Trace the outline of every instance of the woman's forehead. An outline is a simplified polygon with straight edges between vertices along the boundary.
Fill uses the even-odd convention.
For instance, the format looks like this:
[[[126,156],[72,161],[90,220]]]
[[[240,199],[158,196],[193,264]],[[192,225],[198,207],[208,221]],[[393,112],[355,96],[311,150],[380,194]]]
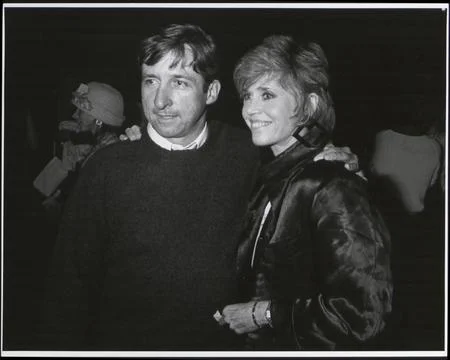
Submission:
[[[262,74],[258,77],[255,78],[254,81],[248,83],[247,89],[253,88],[257,88],[272,85],[280,85],[280,74],[271,72],[270,73],[266,73]]]
[[[246,90],[260,89],[269,88],[281,88],[286,91],[292,93],[297,93],[297,90],[293,84],[293,80],[288,78],[287,76],[283,76],[280,72],[272,72],[263,74],[255,79],[255,80],[251,82],[249,81],[246,87]]]

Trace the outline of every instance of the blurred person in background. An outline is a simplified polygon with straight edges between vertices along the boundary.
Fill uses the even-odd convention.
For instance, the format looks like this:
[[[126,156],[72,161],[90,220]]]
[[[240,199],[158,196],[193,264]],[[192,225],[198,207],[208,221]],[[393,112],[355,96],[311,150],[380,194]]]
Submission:
[[[408,107],[401,107],[401,97],[398,106],[390,108],[390,121],[375,137],[368,175],[373,192],[392,235],[392,267],[394,282],[394,295],[392,320],[387,333],[390,340],[389,349],[396,350],[438,350],[444,347],[444,295],[445,203],[445,134],[444,107],[439,105],[437,97],[421,95],[415,98]]]
[[[118,141],[125,120],[124,111],[124,101],[120,92],[109,84],[93,81],[86,84],[82,84],[73,92],[71,102],[76,108],[72,116],[73,120],[61,121],[59,125],[58,142],[62,149],[61,154],[61,159],[55,156],[35,181],[35,187],[47,196],[42,205],[50,213],[56,215],[58,221],[63,205],[78,176],[78,172],[97,151]]]

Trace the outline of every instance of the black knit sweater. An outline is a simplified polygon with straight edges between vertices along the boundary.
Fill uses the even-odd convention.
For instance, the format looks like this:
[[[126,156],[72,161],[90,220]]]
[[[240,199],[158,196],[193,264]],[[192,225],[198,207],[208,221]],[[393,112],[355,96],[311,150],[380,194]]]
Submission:
[[[84,168],[68,202],[55,250],[41,333],[44,347],[51,349],[148,350],[214,350],[227,349],[232,346],[231,331],[219,327],[213,318],[213,312],[236,299],[234,266],[236,243],[258,159],[256,150],[246,132],[220,123],[211,123],[208,141],[200,149],[187,151],[167,151],[154,144],[145,133],[140,141],[118,143],[99,151]]]

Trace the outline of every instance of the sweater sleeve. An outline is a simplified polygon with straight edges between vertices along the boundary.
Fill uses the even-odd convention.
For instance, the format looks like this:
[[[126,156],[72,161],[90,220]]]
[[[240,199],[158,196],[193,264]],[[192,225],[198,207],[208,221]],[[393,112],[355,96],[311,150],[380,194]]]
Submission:
[[[67,201],[61,222],[60,229],[55,245],[53,256],[48,275],[39,331],[40,343],[46,348],[53,350],[82,350],[88,346],[89,326],[95,305],[95,295],[100,289],[99,282],[101,275],[103,239],[102,233],[103,225],[102,207],[104,190],[103,177],[103,171],[99,170],[98,162],[94,161],[83,169]]]
[[[379,334],[385,326],[386,315],[391,311],[392,285],[389,257],[389,234],[379,214],[370,204],[366,193],[359,181],[355,181],[344,178],[336,178],[317,192],[312,205],[312,218],[315,229],[313,233],[315,270],[317,274],[318,289],[313,297],[306,299],[297,299],[290,307],[289,316],[296,343],[300,348],[333,349],[364,343]]]

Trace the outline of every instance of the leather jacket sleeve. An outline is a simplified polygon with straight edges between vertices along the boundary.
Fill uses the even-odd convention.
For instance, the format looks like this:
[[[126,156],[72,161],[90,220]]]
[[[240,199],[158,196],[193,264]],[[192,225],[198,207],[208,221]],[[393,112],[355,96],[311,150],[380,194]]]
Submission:
[[[370,204],[365,188],[361,182],[344,177],[336,177],[318,190],[313,199],[311,217],[313,229],[312,237],[314,242],[314,274],[317,284],[317,292],[310,298],[301,298],[290,304],[273,303],[275,327],[282,325],[275,322],[284,317],[284,326],[288,325],[297,347],[308,349],[335,349],[342,346],[364,342],[376,336],[384,328],[386,315],[391,311],[392,285],[389,258],[389,234],[378,212]]]

